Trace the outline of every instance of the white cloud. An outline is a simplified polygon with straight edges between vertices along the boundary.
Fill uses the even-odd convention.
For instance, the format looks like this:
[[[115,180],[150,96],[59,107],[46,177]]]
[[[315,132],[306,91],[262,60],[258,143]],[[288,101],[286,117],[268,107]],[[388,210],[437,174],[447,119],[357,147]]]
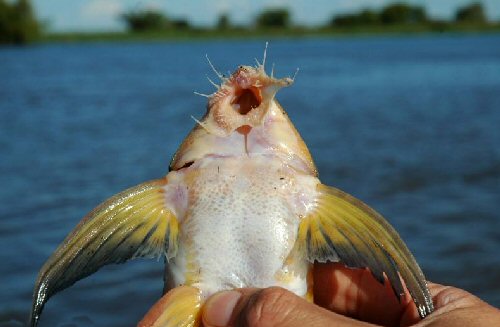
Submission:
[[[144,5],[140,6],[144,8],[142,9],[151,10],[161,10],[162,8],[162,4],[158,1],[152,0],[154,1],[147,1]]]
[[[334,8],[336,11],[343,12],[349,12],[359,10],[363,8],[375,8],[380,7],[389,1],[385,0],[341,0],[336,2],[336,4]]]
[[[226,0],[217,0],[213,2],[213,4],[215,8],[217,13],[225,13],[229,11],[231,7],[230,1]]]
[[[123,12],[123,8],[120,2],[116,0],[93,0],[88,2],[82,7],[81,12],[81,16],[86,19],[99,20],[113,18],[111,19],[115,19],[119,14]]]

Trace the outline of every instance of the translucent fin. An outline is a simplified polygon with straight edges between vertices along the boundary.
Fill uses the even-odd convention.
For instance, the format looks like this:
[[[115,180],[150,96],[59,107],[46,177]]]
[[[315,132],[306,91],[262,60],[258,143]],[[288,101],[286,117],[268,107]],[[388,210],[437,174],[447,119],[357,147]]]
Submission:
[[[298,234],[297,249],[306,256],[309,261],[325,262],[330,261],[335,262],[340,261],[350,267],[368,267],[378,281],[383,282],[385,274],[398,298],[405,293],[400,277],[401,276],[413,299],[417,306],[420,316],[424,317],[433,311],[432,299],[423,274],[414,258],[393,227],[379,214],[359,200],[337,189],[320,184],[317,189],[319,194],[316,200],[313,212],[301,221]]]
[[[138,327],[175,327],[179,326],[186,327],[195,327],[200,326],[200,314],[202,299],[200,290],[194,287],[186,286],[182,286],[173,289],[164,296],[155,304],[138,324]]]
[[[44,305],[49,298],[56,293],[70,286],[79,280],[93,273],[105,265],[113,263],[121,263],[136,257],[158,257],[165,254],[169,259],[175,256],[177,249],[178,225],[177,220],[166,206],[163,188],[166,183],[165,178],[144,183],[121,192],[100,205],[87,215],[57,249],[43,266],[38,276],[34,291],[30,325],[36,325]]]

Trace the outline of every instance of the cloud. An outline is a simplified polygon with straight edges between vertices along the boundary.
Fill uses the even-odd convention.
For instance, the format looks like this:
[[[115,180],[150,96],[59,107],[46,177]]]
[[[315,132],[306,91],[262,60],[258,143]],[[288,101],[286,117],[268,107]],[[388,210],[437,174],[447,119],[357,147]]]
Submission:
[[[364,8],[375,8],[380,7],[388,2],[390,2],[386,0],[341,0],[336,3],[335,7],[335,11],[344,12],[351,11],[355,11]]]
[[[81,14],[82,18],[100,21],[104,19],[113,19],[123,12],[123,8],[120,2],[116,0],[93,0],[88,2],[83,6],[81,10]]]
[[[159,2],[161,1],[151,0],[153,1],[148,1],[141,6],[143,9],[148,10],[161,10],[162,8],[162,4]]]
[[[216,0],[212,2],[215,8],[217,13],[227,13],[231,8],[231,4],[229,0]]]

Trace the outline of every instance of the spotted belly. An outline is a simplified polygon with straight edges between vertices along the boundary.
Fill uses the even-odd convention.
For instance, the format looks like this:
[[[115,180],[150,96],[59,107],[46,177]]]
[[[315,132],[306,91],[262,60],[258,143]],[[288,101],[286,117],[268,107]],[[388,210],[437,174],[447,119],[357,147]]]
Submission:
[[[181,232],[178,254],[171,264],[172,280],[172,287],[184,284],[196,286],[207,296],[221,290],[245,287],[266,287],[277,285],[291,290],[301,296],[307,292],[306,277],[308,264],[300,258],[290,258],[300,220],[300,196],[312,183],[304,183],[295,177],[295,172],[279,161],[268,157],[257,156],[255,157],[215,158],[206,159],[197,168],[185,173],[184,181],[188,190],[188,207],[185,217],[181,223]],[[289,264],[295,260],[300,260],[300,264]]]

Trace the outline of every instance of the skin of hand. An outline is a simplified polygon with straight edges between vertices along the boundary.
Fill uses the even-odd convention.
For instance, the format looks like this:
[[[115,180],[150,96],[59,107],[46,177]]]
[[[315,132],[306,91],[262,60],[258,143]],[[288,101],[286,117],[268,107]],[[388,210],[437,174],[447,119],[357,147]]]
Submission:
[[[373,326],[413,326],[418,327],[431,326],[435,327],[456,326],[500,326],[500,311],[467,292],[457,288],[429,283],[429,288],[433,297],[435,311],[423,320],[419,318],[416,307],[407,291],[399,303],[387,281],[384,285],[377,282],[368,270],[347,268],[337,263],[315,264],[313,271],[314,279],[314,294],[315,304],[309,302],[284,289],[276,287],[264,289],[239,289],[217,293],[208,299],[202,310],[202,322],[205,327],[240,326],[256,327],[279,326],[301,327],[308,326],[364,327]]]

